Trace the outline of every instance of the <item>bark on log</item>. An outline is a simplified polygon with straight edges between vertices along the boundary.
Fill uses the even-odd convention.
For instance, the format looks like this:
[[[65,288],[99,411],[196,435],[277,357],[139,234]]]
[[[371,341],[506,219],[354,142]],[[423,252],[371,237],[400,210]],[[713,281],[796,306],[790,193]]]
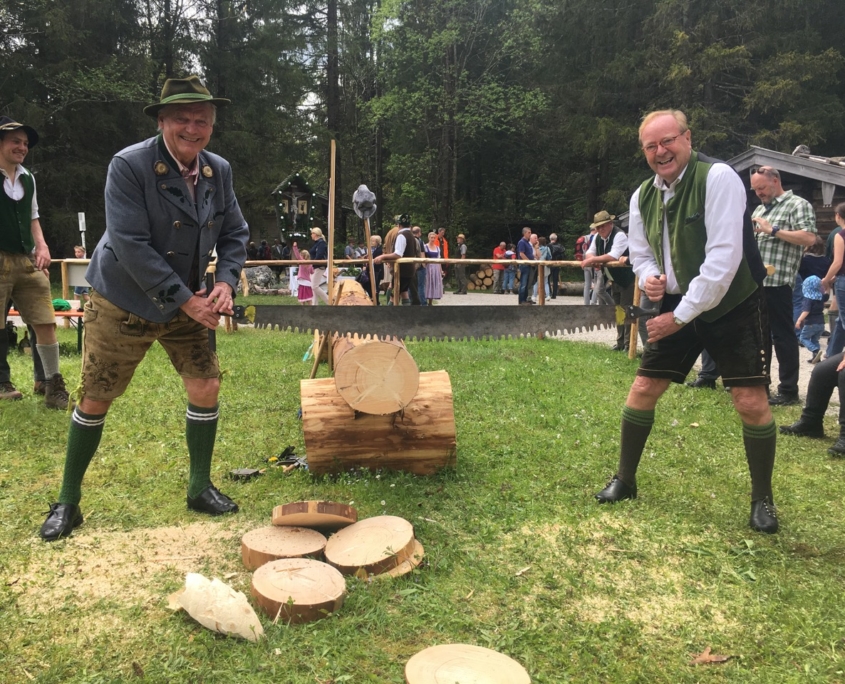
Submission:
[[[337,610],[342,606],[346,593],[346,582],[340,572],[328,564],[310,559],[282,559],[267,563],[256,570],[252,579],[252,593],[258,604],[269,617],[297,624],[318,620]]]
[[[272,521],[275,526],[295,526],[337,529],[357,522],[358,514],[356,509],[348,505],[329,501],[309,500],[305,501],[293,502],[274,507],[272,514]]]
[[[247,569],[254,570],[268,562],[284,558],[299,558],[308,556],[317,558],[321,557],[327,539],[317,531],[300,527],[280,527],[272,526],[255,529],[245,534],[242,538],[242,560]]]
[[[362,570],[369,575],[377,575],[395,568],[413,556],[416,546],[413,525],[405,519],[394,516],[378,516],[360,521],[339,531],[330,538],[325,549],[326,561],[345,575],[354,575]]]
[[[353,410],[372,415],[384,415],[403,410],[416,395],[419,385],[419,369],[402,341],[395,338],[391,340],[368,339],[357,336],[335,336],[332,343],[334,379],[337,390]]]
[[[339,394],[332,378],[301,381],[302,424],[310,472],[316,474],[334,473],[358,467],[400,470],[422,475],[431,474],[443,468],[456,465],[456,433],[451,383],[446,371],[420,373],[418,393],[402,413],[383,416],[357,414]]]
[[[357,281],[349,279],[345,279],[338,282],[335,288],[336,306],[373,306],[374,304],[364,289]]]

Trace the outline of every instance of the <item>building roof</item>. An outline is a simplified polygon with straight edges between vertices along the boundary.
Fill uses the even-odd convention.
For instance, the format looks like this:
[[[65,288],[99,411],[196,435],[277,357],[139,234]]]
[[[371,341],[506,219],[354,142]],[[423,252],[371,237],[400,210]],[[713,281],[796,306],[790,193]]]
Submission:
[[[750,168],[765,165],[772,166],[780,171],[843,187],[845,187],[845,162],[838,158],[830,158],[812,155],[807,152],[799,152],[788,154],[754,146],[752,146],[746,151],[726,162],[740,173]]]

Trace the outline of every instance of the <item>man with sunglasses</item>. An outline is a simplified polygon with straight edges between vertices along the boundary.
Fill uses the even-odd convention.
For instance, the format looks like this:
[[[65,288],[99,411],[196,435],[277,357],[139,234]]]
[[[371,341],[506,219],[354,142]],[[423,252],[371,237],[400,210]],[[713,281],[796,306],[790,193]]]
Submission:
[[[619,465],[609,484],[595,496],[603,504],[637,497],[636,471],[654,420],[656,403],[672,382],[682,383],[702,350],[706,348],[720,366],[725,383],[731,386],[733,404],[742,421],[744,445],[752,483],[750,527],[771,534],[779,529],[772,498],[771,479],[775,457],[776,429],[766,397],[769,371],[765,347],[769,334],[765,302],[761,286],[765,271],[753,237],[745,189],[739,176],[728,166],[693,151],[686,116],[678,110],[662,110],[647,114],[640,127],[640,141],[648,163],[656,175],[642,184],[630,201],[629,246],[632,265],[643,291],[651,302],[660,302],[660,313],[646,323],[650,341],[623,409]]]

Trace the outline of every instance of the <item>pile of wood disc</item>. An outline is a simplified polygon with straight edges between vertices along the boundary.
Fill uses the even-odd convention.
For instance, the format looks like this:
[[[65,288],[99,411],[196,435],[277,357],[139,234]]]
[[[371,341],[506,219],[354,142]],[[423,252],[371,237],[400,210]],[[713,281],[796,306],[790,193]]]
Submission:
[[[468,274],[468,279],[467,290],[486,290],[491,288],[493,284],[493,268],[490,266],[481,266],[476,272]]]
[[[422,545],[416,540],[412,524],[403,518],[392,516],[380,516],[366,519],[344,528],[331,536],[326,545],[324,552],[327,562],[336,568],[344,575],[354,575],[362,579],[383,575],[394,577],[408,573],[421,563],[424,553]]]
[[[422,545],[416,540],[412,523],[396,516],[381,516],[358,521],[357,511],[349,505],[326,501],[299,501],[275,506],[272,516],[273,526],[255,529],[245,534],[241,542],[243,563],[249,569],[254,570],[251,589],[258,605],[274,620],[282,619],[290,623],[301,623],[320,619],[340,608],[346,595],[345,575],[352,575],[365,580],[371,577],[397,577],[410,572],[421,563],[424,553]],[[321,531],[331,535],[327,540]]]
[[[527,672],[521,664],[505,655],[489,649],[465,644],[445,644],[428,648],[414,655],[406,664],[405,677],[407,684],[465,684],[480,682],[487,684],[530,684],[531,680]]]

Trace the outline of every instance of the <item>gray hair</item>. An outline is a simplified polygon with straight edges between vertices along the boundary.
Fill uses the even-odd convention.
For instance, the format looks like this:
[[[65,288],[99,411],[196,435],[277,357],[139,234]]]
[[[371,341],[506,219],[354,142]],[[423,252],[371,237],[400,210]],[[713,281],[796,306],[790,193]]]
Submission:
[[[762,175],[767,177],[771,179],[776,179],[780,180],[780,174],[778,170],[772,167],[768,166],[761,166],[756,169],[751,175]]]
[[[557,241],[558,237],[557,234],[553,233],[551,235],[550,233],[549,240],[552,241]]]

